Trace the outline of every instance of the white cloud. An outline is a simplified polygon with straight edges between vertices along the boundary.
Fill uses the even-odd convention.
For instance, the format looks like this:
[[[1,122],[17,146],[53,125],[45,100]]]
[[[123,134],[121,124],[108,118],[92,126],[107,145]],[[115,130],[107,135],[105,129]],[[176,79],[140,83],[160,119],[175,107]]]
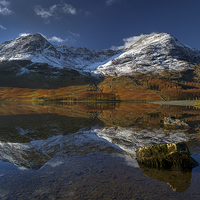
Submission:
[[[50,23],[49,18],[53,16],[53,14],[51,8],[49,10],[47,9],[43,9],[40,5],[36,5],[34,9],[36,14],[38,15],[45,20],[45,23],[49,23],[49,21]]]
[[[42,6],[40,5],[35,5],[34,10],[36,14],[40,16],[40,17],[44,19],[45,23],[49,23],[50,21],[50,17],[55,17],[55,18],[57,17],[59,13],[64,13],[74,15],[77,13],[76,8],[75,9],[72,5],[64,3],[62,4],[56,4],[48,8],[42,8]]]
[[[49,38],[47,37],[41,33],[38,34],[40,34],[47,40],[50,42],[60,43],[64,43],[68,42],[70,43],[74,43],[78,40],[75,39],[81,36],[77,33],[75,33],[68,31],[70,35],[66,35],[68,36],[64,39],[60,37],[54,36],[53,36]],[[29,35],[31,33],[20,33],[19,35],[20,37]]]
[[[70,14],[74,15],[78,12],[76,10],[72,5],[68,4],[65,3],[63,9],[64,12]]]
[[[22,37],[30,35],[30,33],[20,33],[19,36]]]
[[[87,17],[91,15],[91,13],[86,11],[85,10],[85,14]]]
[[[80,37],[80,34],[71,32],[72,31],[68,31],[72,36],[76,37]]]
[[[68,36],[68,42],[72,43],[73,45],[77,40],[74,38],[76,37]]]
[[[1,25],[0,24],[0,29],[5,30],[6,30],[6,27],[5,27]]]
[[[10,6],[10,2],[9,2],[5,0],[0,0],[0,14],[5,15],[9,15],[13,13],[9,8]]]
[[[70,35],[68,39],[68,37],[65,39],[59,38],[61,37],[54,36],[50,38],[48,38],[44,35],[42,33],[38,33],[40,34],[47,40],[50,42],[62,43],[70,41],[69,40],[69,38],[71,37]],[[32,33],[21,33],[20,32],[19,37],[24,37],[29,35]]]
[[[107,0],[106,3],[107,5],[111,5],[115,3],[117,1],[115,0]]]
[[[83,9],[79,9],[79,11],[78,9],[79,13],[83,13],[86,17],[91,16],[89,15],[93,14]]]
[[[124,45],[122,46],[114,46],[110,48],[112,49],[120,49],[127,48],[136,42],[141,38],[145,36],[147,36],[155,34],[154,32],[150,34],[142,34],[138,36],[128,37],[130,38],[125,38],[123,39]]]
[[[57,10],[58,6],[59,5],[54,5],[49,8],[49,9],[51,13],[55,12]]]
[[[63,43],[67,42],[74,43],[78,40],[74,39],[78,37],[76,36],[67,36],[66,39],[63,39],[59,37],[55,36],[54,36],[50,38],[46,38],[48,41],[53,42],[59,43]]]
[[[47,40],[51,42],[55,42],[60,43],[67,42],[68,40],[68,38],[64,39],[61,38],[56,36],[54,36],[48,39]]]

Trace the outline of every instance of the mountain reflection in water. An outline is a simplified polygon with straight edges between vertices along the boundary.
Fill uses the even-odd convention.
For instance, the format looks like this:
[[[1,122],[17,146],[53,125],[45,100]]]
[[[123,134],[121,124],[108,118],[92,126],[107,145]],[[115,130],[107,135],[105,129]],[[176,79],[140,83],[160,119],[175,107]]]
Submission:
[[[58,166],[64,162],[62,159],[67,158],[78,158],[93,155],[117,155],[126,160],[128,166],[138,167],[135,153],[138,148],[152,144],[176,142],[185,141],[188,145],[192,154],[200,153],[198,139],[197,141],[199,130],[200,114],[199,110],[192,107],[162,106],[142,103],[137,104],[131,103],[110,103],[106,102],[102,103],[98,102],[76,103],[78,102],[62,103],[52,103],[37,105],[25,102],[17,103],[11,103],[7,102],[0,105],[0,160],[17,166],[24,169],[37,170],[39,173],[48,163],[51,164],[53,159],[61,159],[50,166]],[[182,172],[176,170],[169,171],[150,169],[143,166],[140,166],[142,172],[147,176],[162,182],[168,183],[173,190],[177,192],[184,192],[189,188],[192,175],[192,171]],[[190,130],[176,129],[178,130],[166,129],[163,125],[163,118],[172,116],[183,120],[192,127]],[[6,192],[3,197],[8,195]]]

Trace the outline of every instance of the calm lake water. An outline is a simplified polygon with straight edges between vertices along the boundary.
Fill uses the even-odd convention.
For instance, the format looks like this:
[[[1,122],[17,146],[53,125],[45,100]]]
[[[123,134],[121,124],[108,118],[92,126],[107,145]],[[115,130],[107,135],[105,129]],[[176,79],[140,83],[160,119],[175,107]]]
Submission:
[[[142,103],[138,104],[130,103],[57,103],[34,105],[30,103],[22,102],[20,103],[4,103],[0,104],[0,199],[26,199],[110,199],[175,199],[191,199],[200,199],[200,192],[199,188],[200,180],[200,166],[189,170],[170,169],[166,170],[148,168],[137,163],[135,152],[140,147],[146,146],[150,144],[158,144],[166,142],[178,142],[185,141],[189,148],[193,158],[200,163],[200,110],[193,107],[175,106],[168,106]],[[163,121],[164,117],[174,117],[185,121],[191,128],[187,130],[181,129],[168,129],[164,126]]]

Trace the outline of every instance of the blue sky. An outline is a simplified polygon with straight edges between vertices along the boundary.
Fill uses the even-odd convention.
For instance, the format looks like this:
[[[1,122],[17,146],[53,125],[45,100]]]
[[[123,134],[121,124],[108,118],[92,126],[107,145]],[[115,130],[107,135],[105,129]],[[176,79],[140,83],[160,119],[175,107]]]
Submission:
[[[141,0],[0,0],[0,43],[18,37],[22,34],[35,33],[42,33],[52,44],[63,44],[69,46],[75,46],[86,47],[92,49],[102,49],[121,46],[130,44],[138,39],[140,35],[165,32],[171,34],[183,43],[200,50],[200,27],[199,23],[200,19],[200,0]]]

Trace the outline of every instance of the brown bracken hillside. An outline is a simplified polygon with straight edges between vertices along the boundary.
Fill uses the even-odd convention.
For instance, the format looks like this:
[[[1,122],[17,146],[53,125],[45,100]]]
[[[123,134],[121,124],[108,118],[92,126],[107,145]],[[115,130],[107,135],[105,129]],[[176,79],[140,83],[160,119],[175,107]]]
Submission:
[[[109,77],[99,78],[86,77],[87,80],[84,80],[84,77],[78,78],[76,84],[69,83],[65,82],[60,83],[60,85],[56,83],[57,87],[46,88],[41,86],[40,90],[37,86],[35,89],[33,87],[29,87],[31,83],[36,86],[37,79],[28,83],[26,88],[24,84],[24,87],[0,87],[0,101],[47,101],[51,100],[68,101],[128,101],[141,102],[167,100],[194,99],[199,99],[200,95],[200,78],[198,68],[200,68],[198,65],[195,70],[187,72],[181,73],[170,73],[162,75],[142,74],[137,74],[133,76],[115,76]],[[79,79],[81,80],[79,83]]]

